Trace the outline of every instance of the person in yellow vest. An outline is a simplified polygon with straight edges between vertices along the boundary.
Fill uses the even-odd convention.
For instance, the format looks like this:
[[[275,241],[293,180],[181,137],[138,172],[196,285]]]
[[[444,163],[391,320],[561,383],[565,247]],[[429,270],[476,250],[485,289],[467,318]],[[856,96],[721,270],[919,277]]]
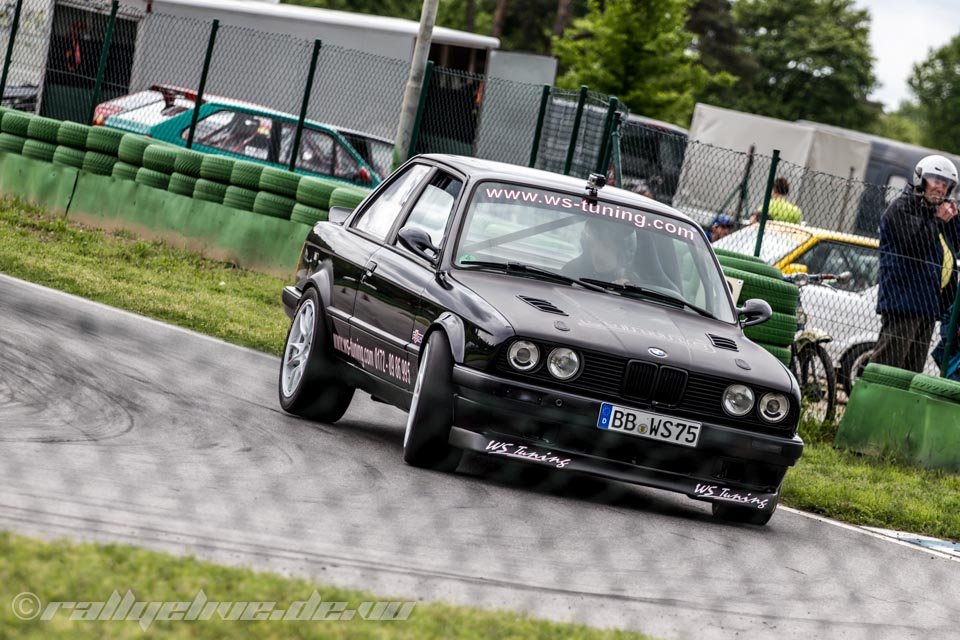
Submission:
[[[915,167],[913,181],[886,209],[880,221],[880,269],[877,311],[881,316],[881,332],[870,361],[918,372],[924,369],[935,323],[949,308],[957,291],[957,252],[960,247],[960,224],[956,202],[949,199],[958,181],[957,167],[942,155],[931,155],[922,159]]]
[[[786,178],[780,176],[775,179],[768,208],[768,220],[799,224],[802,222],[802,212],[801,208],[787,199],[790,189],[790,185]],[[758,210],[752,214],[750,222],[758,222],[762,211]]]

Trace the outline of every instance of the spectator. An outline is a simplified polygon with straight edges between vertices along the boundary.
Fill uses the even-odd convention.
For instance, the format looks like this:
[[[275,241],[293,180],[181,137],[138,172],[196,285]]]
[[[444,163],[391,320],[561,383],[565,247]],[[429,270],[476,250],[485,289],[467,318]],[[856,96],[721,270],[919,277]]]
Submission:
[[[880,272],[877,311],[881,316],[881,332],[870,361],[919,372],[926,361],[935,322],[949,308],[955,294],[957,285],[954,270],[957,250],[960,246],[960,225],[956,203],[947,199],[957,184],[957,169],[951,161],[941,155],[932,155],[922,159],[915,167],[913,181],[887,208],[880,221]]]
[[[713,243],[728,235],[734,231],[736,226],[735,222],[730,216],[723,214],[718,214],[711,223],[709,230],[709,234],[710,242]]]
[[[942,377],[957,381],[960,381],[960,327],[955,336],[953,347],[951,351],[951,355],[945,367],[943,363],[943,355],[946,348],[947,338],[947,334],[951,318],[951,314],[948,310],[941,319],[940,334],[940,341],[934,350],[931,355],[940,368]]]
[[[797,205],[787,200],[787,196],[790,190],[790,185],[786,178],[780,176],[775,179],[768,208],[768,220],[800,224],[802,219],[802,211]],[[751,218],[751,222],[755,222],[759,221],[761,211],[754,212]]]

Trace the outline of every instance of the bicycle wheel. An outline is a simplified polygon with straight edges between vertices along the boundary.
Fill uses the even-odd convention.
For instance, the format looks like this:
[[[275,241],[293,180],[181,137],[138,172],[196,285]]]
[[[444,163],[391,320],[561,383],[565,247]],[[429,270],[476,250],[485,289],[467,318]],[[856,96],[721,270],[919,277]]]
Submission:
[[[833,420],[835,416],[836,402],[836,374],[832,360],[821,344],[809,343],[801,348],[797,354],[798,382],[800,386],[802,402],[805,406],[805,411],[821,422]]]

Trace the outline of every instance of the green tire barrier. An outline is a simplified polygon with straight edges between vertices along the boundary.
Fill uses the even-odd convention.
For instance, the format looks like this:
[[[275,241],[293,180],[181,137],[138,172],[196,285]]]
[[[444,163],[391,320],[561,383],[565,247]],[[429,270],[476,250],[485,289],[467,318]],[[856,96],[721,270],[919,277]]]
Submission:
[[[137,183],[163,190],[168,188],[170,176],[167,173],[144,167],[138,169],[135,179]]]
[[[294,205],[291,215],[289,220],[312,226],[318,222],[327,220],[328,212],[326,210],[298,203]]]
[[[117,161],[117,157],[103,153],[90,151],[85,154],[82,168],[86,171],[98,175],[111,175],[113,168]]]
[[[308,177],[303,177],[299,182],[296,195],[297,202],[302,204],[321,209],[328,209],[330,205],[330,197],[333,192],[338,186],[337,184],[316,178]]]
[[[737,269],[723,266],[723,271],[727,276],[743,280],[743,285],[740,295],[740,302],[753,298],[759,298],[768,302],[774,311],[786,314],[795,314],[799,297],[799,289],[793,284],[780,279],[771,278],[750,273]]]
[[[29,122],[32,117],[22,112],[14,111],[8,111],[3,114],[2,120],[0,120],[0,131],[25,138],[28,137]]]
[[[137,134],[127,133],[122,138],[119,145],[117,154],[120,160],[132,165],[142,166],[144,152],[153,142],[148,138]]]
[[[114,165],[111,174],[115,178],[129,180],[135,180],[140,167],[123,161],[117,161]]]
[[[58,142],[58,133],[60,126],[60,121],[45,117],[36,116],[30,119],[28,125],[27,136],[28,138],[54,144]]]
[[[258,192],[253,190],[231,185],[226,188],[222,203],[226,206],[237,209],[247,211],[253,211],[255,200]]]
[[[301,179],[300,175],[288,171],[270,167],[264,167],[260,177],[259,190],[286,197],[291,199],[296,197],[298,185]]]
[[[795,338],[795,332],[784,331],[769,327],[764,324],[747,327],[744,331],[745,335],[751,340],[758,343],[763,343],[774,346],[789,348]]]
[[[176,152],[173,168],[174,172],[197,178],[201,177],[201,166],[206,155],[200,152],[187,149],[181,149]]]
[[[168,191],[176,194],[190,197],[194,197],[195,187],[198,179],[190,175],[174,172],[170,177],[168,187]]]
[[[291,198],[261,190],[257,195],[254,204],[253,211],[256,213],[276,218],[285,219],[289,220],[296,202]]]
[[[121,141],[125,133],[119,130],[107,128],[102,126],[97,126],[89,128],[86,144],[87,149],[91,151],[95,151],[115,156],[117,155]]]
[[[61,145],[81,150],[86,150],[86,141],[90,127],[79,123],[69,121],[65,121],[60,124],[57,134],[56,142]]]
[[[782,279],[783,275],[781,271],[775,267],[767,264],[726,256],[718,256],[718,260],[722,266],[734,268],[746,272],[777,279]]]
[[[861,379],[877,384],[904,390],[908,390],[917,374],[914,372],[889,366],[873,363],[869,363],[865,368]]]
[[[335,206],[344,207],[353,210],[361,203],[368,193],[351,187],[338,187],[332,192],[329,202],[330,209]]]
[[[37,140],[27,139],[23,146],[22,155],[29,158],[48,162],[52,162],[57,146],[54,144]]]
[[[763,343],[759,343],[757,344],[776,357],[785,365],[789,365],[791,358],[791,352],[789,348]]]
[[[0,151],[2,151],[19,154],[23,152],[22,151],[26,138],[16,135],[8,133],[0,133]]]
[[[61,145],[56,147],[52,161],[56,165],[73,167],[79,169],[83,167],[84,158],[87,153],[83,150],[64,145]]]
[[[718,248],[713,248],[714,252],[718,257],[727,257],[744,260],[760,264],[768,264],[760,258],[751,255]]]
[[[152,144],[143,151],[143,167],[169,175],[173,173],[177,150],[169,146]]]
[[[261,175],[265,166],[256,163],[245,161],[235,161],[231,175],[230,183],[232,185],[259,192]]]
[[[930,376],[923,374],[918,374],[913,379],[910,385],[909,391],[947,400],[951,402],[960,403],[960,382]],[[958,418],[960,418],[960,407],[958,407]]]
[[[200,171],[200,177],[204,179],[219,182],[229,186],[234,162],[232,159],[220,156],[210,155],[205,155],[202,160]]]
[[[223,202],[227,186],[221,183],[206,179],[200,178],[196,182],[193,194],[194,199],[210,202],[221,203]]]

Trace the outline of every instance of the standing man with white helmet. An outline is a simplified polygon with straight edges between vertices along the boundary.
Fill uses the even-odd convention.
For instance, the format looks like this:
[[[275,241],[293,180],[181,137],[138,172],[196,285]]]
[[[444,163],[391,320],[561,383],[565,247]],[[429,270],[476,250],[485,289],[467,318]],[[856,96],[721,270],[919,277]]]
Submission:
[[[960,221],[956,203],[949,198],[958,182],[957,168],[952,161],[940,155],[931,155],[922,159],[915,167],[913,181],[886,209],[880,221],[880,273],[877,311],[882,317],[881,333],[870,361],[919,372],[924,368],[935,323],[950,305],[956,292],[957,282],[955,271],[960,240]]]

